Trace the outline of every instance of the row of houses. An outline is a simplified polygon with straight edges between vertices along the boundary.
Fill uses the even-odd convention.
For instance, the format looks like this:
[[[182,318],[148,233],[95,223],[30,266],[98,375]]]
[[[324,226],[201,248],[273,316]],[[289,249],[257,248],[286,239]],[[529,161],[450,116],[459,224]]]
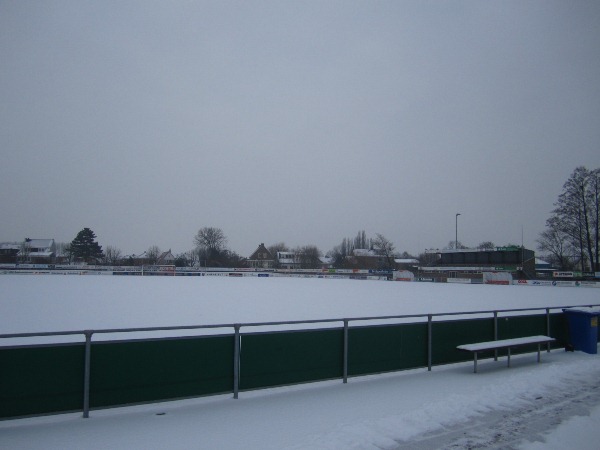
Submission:
[[[39,264],[61,264],[68,263],[68,255],[58,254],[56,244],[54,239],[33,239],[27,238],[22,242],[8,242],[0,243],[0,263],[16,264],[16,263]],[[152,256],[144,252],[138,255],[130,255],[122,258],[121,263],[125,265],[146,265],[150,264],[163,265],[173,265],[176,260],[170,249],[156,256]]]
[[[263,242],[258,247],[247,260],[247,266],[251,268],[260,269],[302,269],[306,262],[303,255],[289,251],[279,251],[274,254],[266,248]],[[400,259],[396,258],[392,261],[394,267],[390,267],[390,262],[387,257],[381,255],[373,250],[367,249],[355,249],[352,255],[347,256],[343,264],[350,268],[373,269],[391,268],[398,269],[405,269],[416,268],[419,263],[417,259]],[[324,257],[319,257],[318,264],[312,264],[313,266],[317,265],[320,267],[310,267],[324,269],[333,268],[333,263],[332,258]]]
[[[386,257],[368,249],[355,249],[352,255],[346,257],[345,264],[347,268],[375,269],[388,268],[399,270],[409,270],[419,277],[435,279],[448,278],[467,278],[474,279],[481,278],[484,272],[506,272],[519,279],[529,279],[538,277],[543,274],[539,268],[540,264],[536,264],[535,253],[522,247],[498,247],[494,249],[448,249],[427,251],[432,256],[425,266],[415,259],[394,259],[392,268]],[[26,239],[22,242],[0,243],[0,263],[62,264],[67,262],[65,256],[57,255],[55,239]],[[280,251],[273,254],[262,242],[245,262],[246,267],[258,269],[302,269],[304,263],[302,255],[289,251]],[[121,265],[174,265],[176,258],[169,249],[156,257],[143,252],[142,254],[126,256],[121,261]],[[318,262],[314,261],[311,268],[329,269],[333,267],[331,258],[320,257]],[[549,267],[544,269],[550,273],[553,268]]]
[[[482,279],[484,273],[497,272],[508,274],[515,279],[532,279],[540,276],[538,268],[543,262],[536,263],[535,252],[524,247],[510,246],[491,249],[456,249],[430,250],[427,264],[423,264],[419,260],[410,258],[404,259],[394,258],[392,268],[387,258],[372,250],[366,249],[355,249],[352,255],[347,256],[344,262],[346,268],[374,269],[389,268],[397,270],[409,270],[416,276],[425,279],[443,281],[450,278],[461,279],[469,279],[475,281]],[[274,255],[266,248],[264,244],[260,244],[256,250],[248,259],[248,267],[263,269],[275,268],[288,269],[300,269],[302,262],[301,257],[293,252],[278,252]],[[321,268],[331,268],[331,260],[327,258],[321,258]],[[550,267],[544,267],[545,272],[554,270]]]

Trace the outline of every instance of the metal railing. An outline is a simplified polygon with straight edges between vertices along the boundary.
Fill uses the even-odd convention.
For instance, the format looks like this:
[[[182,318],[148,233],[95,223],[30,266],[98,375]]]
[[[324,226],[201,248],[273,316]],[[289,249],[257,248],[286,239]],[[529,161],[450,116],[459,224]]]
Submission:
[[[290,325],[341,323],[343,328],[343,372],[342,379],[343,383],[347,383],[348,377],[348,336],[351,322],[382,321],[427,318],[427,369],[431,372],[433,347],[432,330],[434,318],[446,317],[482,315],[493,314],[494,324],[494,340],[498,340],[498,315],[507,313],[545,311],[546,319],[546,334],[550,336],[550,310],[561,310],[565,308],[582,307],[596,307],[600,304],[574,305],[527,308],[487,310],[421,314],[356,317],[325,319],[239,323],[228,323],[222,324],[158,327],[121,328],[48,332],[0,334],[0,339],[81,335],[85,338],[85,355],[83,397],[83,417],[88,419],[90,410],[90,384],[92,335],[121,333],[215,329],[232,328],[234,337],[233,372],[233,398],[237,399],[239,395],[240,375],[240,343],[242,327],[246,328],[267,327]],[[547,343],[547,351],[550,352],[550,343]],[[17,346],[5,346],[0,348],[13,348]],[[497,349],[493,358],[498,359]],[[33,344],[28,346],[45,345],[49,344]]]

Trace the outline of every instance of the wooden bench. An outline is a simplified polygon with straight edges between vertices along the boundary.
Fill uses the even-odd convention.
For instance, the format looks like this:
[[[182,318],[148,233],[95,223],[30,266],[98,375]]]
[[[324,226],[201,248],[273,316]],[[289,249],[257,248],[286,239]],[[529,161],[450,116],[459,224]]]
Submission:
[[[555,341],[555,339],[547,336],[538,335],[540,336],[534,336],[510,339],[492,341],[469,344],[461,345],[457,346],[457,349],[474,353],[474,373],[477,373],[477,353],[484,351],[488,351],[502,349],[508,349],[508,367],[510,367],[511,348],[522,346],[537,344],[537,362],[540,363],[540,352],[541,344],[547,343]]]

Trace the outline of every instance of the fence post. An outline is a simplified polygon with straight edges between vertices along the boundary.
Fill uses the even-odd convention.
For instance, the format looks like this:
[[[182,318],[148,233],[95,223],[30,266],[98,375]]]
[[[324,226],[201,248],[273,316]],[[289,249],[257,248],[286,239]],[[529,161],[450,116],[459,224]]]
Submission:
[[[234,327],[235,332],[234,335],[234,374],[233,387],[234,399],[238,399],[239,389],[239,384],[240,362],[240,324],[235,324]]]
[[[431,371],[432,365],[432,314],[428,314],[428,371]]]
[[[84,331],[85,337],[84,377],[83,407],[83,418],[89,418],[89,408],[90,386],[91,364],[91,340],[93,331],[89,330]]]
[[[550,334],[551,330],[550,329],[550,309],[548,308],[546,308],[546,330],[547,334],[546,335],[550,337],[551,336]],[[550,352],[551,348],[551,344],[549,341],[547,344],[547,352]]]
[[[494,311],[494,339],[495,341],[498,340],[498,312],[496,311]],[[497,361],[498,359],[498,349],[495,349],[494,352],[494,361]]]
[[[343,349],[343,383],[347,383],[348,373],[348,323],[349,325],[348,319],[344,319],[344,335],[343,340],[344,338]]]

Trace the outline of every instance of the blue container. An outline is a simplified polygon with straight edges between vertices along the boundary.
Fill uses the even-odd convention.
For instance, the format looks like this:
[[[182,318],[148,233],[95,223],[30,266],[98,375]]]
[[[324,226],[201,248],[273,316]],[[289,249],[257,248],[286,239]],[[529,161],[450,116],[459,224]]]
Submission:
[[[598,318],[600,311],[587,311],[580,309],[563,309],[567,319],[570,344],[573,345],[574,350],[579,350],[591,354],[597,354],[598,336]]]

